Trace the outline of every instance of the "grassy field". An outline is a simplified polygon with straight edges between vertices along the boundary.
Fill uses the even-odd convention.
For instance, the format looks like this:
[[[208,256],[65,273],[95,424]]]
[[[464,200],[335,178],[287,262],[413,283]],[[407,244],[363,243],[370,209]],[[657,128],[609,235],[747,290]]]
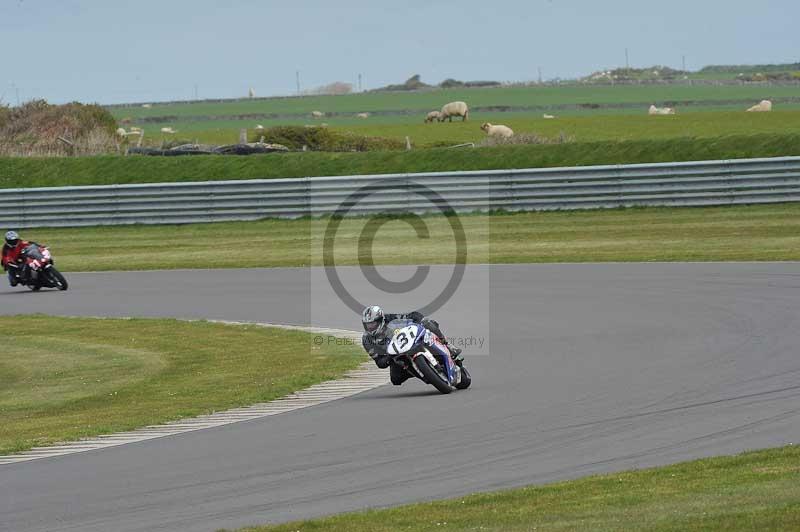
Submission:
[[[0,454],[22,451],[34,446],[133,429],[138,427],[274,399],[319,382],[339,376],[363,360],[359,349],[349,346],[314,347],[311,334],[281,329],[168,320],[137,319],[132,320],[17,316],[0,318],[0,327],[3,331],[3,347],[0,359]]]
[[[137,106],[110,108],[116,118],[140,118],[162,116],[224,116],[260,113],[295,114],[309,114],[316,109],[323,112],[351,113],[393,110],[435,110],[450,101],[464,100],[472,107],[484,107],[497,105],[518,106],[542,106],[590,104],[638,103],[644,105],[683,101],[756,100],[800,96],[800,86],[723,85],[631,85],[609,86],[587,85],[565,85],[558,86],[457,89],[410,92],[379,92],[334,96],[315,96],[235,100],[223,102],[195,102],[176,104],[154,104],[150,109]]]
[[[781,531],[800,530],[800,448],[790,447],[746,453],[736,456],[698,460],[665,467],[597,476],[542,486],[473,495],[456,499],[341,515],[321,519],[243,529],[239,532],[290,532],[301,531],[358,532],[451,530],[473,530],[505,532],[541,530],[550,531],[576,531],[591,530],[597,532],[626,531]]]
[[[402,139],[408,134],[414,144],[423,147],[439,143],[455,144],[465,142],[479,142],[486,137],[480,126],[483,121],[508,125],[517,133],[533,133],[552,138],[558,137],[562,132],[577,142],[652,140],[681,138],[705,138],[742,135],[767,134],[800,134],[800,110],[768,113],[708,112],[666,116],[628,115],[581,116],[562,117],[552,120],[512,113],[488,115],[479,121],[425,124],[372,124],[365,121],[359,124],[340,128],[361,135],[388,137]]]
[[[479,170],[702,160],[800,155],[800,133],[699,138],[676,138],[656,140],[579,142],[556,145],[526,145],[471,148],[351,153],[328,153],[318,152],[275,154],[248,157],[196,156],[185,158],[171,157],[117,156],[65,158],[0,158],[0,188],[64,186],[268,178],[469,170]],[[430,125],[431,130],[451,124]]]
[[[440,145],[452,145],[465,142],[479,142],[486,137],[479,127],[484,122],[507,124],[517,133],[533,133],[553,137],[563,132],[579,142],[660,139],[683,137],[712,137],[769,133],[783,134],[800,132],[800,106],[787,110],[785,106],[771,113],[744,113],[740,109],[711,111],[705,108],[694,112],[681,112],[676,115],[651,117],[640,111],[633,115],[622,110],[608,111],[559,113],[556,120],[543,119],[541,114],[512,112],[474,113],[468,122],[439,123],[427,124],[418,116],[378,116],[363,120],[347,117],[331,117],[324,120],[333,130],[364,135],[403,139],[409,135],[414,146],[422,148]],[[314,123],[307,119],[286,119],[195,122],[176,123],[172,125],[180,131],[176,136],[182,139],[217,144],[237,142],[239,129],[246,128],[253,132],[256,122],[266,127],[290,124],[296,125]],[[143,128],[156,136],[150,141],[161,142],[173,139],[157,132],[160,126],[150,125]]]
[[[186,140],[220,144],[236,142],[239,130],[260,124],[266,127],[290,124],[326,123],[335,128],[358,128],[376,135],[389,126],[389,134],[402,137],[410,134],[420,147],[426,143],[421,140],[433,130],[422,131],[419,127],[426,112],[439,108],[448,101],[465,100],[473,110],[471,118],[476,127],[483,121],[506,123],[521,131],[537,130],[543,112],[558,114],[561,118],[615,115],[642,116],[651,103],[678,106],[679,115],[726,111],[737,114],[763,98],[779,99],[775,109],[800,111],[800,101],[779,101],[800,98],[800,86],[782,86],[634,85],[608,86],[587,85],[436,90],[416,92],[366,93],[337,96],[296,97],[173,104],[155,104],[150,109],[137,106],[111,108],[116,119],[129,119],[144,127],[148,144],[174,139],[160,133],[160,128],[168,126],[178,130],[176,137]],[[583,140],[631,138],[601,124],[592,128],[595,136],[584,134],[580,125],[574,134]],[[467,135],[457,129],[438,128],[436,140],[442,142],[461,139],[468,142],[483,135],[476,128]],[[725,130],[732,125],[736,131],[748,133],[748,129],[738,126],[736,119],[723,119],[715,134],[731,134]],[[524,112],[505,113],[486,111],[497,106],[524,108]],[[354,117],[359,112],[390,112],[398,114],[376,115],[364,120]],[[321,120],[311,120],[310,113],[316,109],[329,114]],[[157,117],[158,123],[144,123],[144,119]],[[569,123],[564,126],[544,125],[540,127],[574,127]],[[708,121],[708,117],[695,120],[702,125]],[[706,133],[690,132],[691,137]]]
[[[497,215],[468,215],[459,217],[468,237],[468,263],[600,262],[605,261],[703,261],[800,260],[800,203],[776,205],[696,208],[659,208],[550,212]],[[172,226],[141,226],[29,230],[22,236],[51,245],[60,269],[67,271],[137,270],[183,268],[295,267],[321,264],[321,242],[328,219],[281,220]],[[372,251],[376,264],[453,263],[455,248],[447,217],[431,216],[424,219],[431,233],[440,236],[437,240],[419,240],[405,222],[395,220],[384,225],[377,234]],[[358,237],[368,220],[356,218],[342,221],[335,244],[337,264],[359,264]],[[219,242],[230,238],[249,243],[247,255],[219,253]],[[412,244],[413,254],[397,255],[397,243]]]

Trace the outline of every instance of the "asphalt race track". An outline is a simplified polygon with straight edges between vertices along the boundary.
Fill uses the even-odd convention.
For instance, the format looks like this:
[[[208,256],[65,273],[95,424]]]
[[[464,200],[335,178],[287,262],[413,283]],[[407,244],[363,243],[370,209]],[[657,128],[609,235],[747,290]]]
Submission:
[[[417,382],[379,388],[360,395],[284,415],[98,451],[0,466],[0,531],[205,530],[292,519],[437,498],[626,469],[800,442],[800,263],[627,264],[472,266],[455,298],[436,314],[448,335],[485,339],[484,349],[465,350],[474,379],[473,389],[444,396]],[[359,328],[359,320],[326,289],[318,270],[266,270],[72,274],[67,293],[0,288],[2,312],[110,316],[176,316]],[[379,302],[394,311],[416,306],[410,295]],[[433,269],[432,281],[447,279],[449,269]],[[377,297],[365,287],[358,297]],[[351,267],[343,276],[357,276],[358,270]]]

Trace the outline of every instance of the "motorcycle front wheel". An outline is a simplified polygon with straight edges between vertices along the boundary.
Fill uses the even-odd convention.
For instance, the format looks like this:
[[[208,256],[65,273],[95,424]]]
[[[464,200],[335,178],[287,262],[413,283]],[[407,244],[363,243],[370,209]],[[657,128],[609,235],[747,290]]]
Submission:
[[[54,288],[58,288],[60,291],[64,291],[68,289],[68,283],[64,277],[55,267],[48,268],[48,275],[52,284]]]
[[[471,376],[468,370],[462,364],[461,368],[461,378],[460,382],[456,386],[457,389],[464,389],[468,388],[471,384]]]
[[[432,367],[429,360],[423,355],[420,355],[415,361],[420,371],[425,377],[427,381],[443,394],[448,394],[452,392],[454,388],[450,384],[446,378],[436,369]]]

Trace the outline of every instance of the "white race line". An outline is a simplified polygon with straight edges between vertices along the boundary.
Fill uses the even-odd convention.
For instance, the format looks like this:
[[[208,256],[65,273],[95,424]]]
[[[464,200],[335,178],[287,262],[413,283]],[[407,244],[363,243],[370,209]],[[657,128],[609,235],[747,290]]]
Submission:
[[[19,454],[0,456],[0,465],[10,464],[112,447],[245,421],[252,420],[313,406],[351,396],[389,383],[387,372],[378,368],[371,362],[366,362],[337,380],[323,382],[273,401],[180,420],[160,425],[147,426],[136,430],[43,447],[37,447]],[[245,322],[215,321],[219,323],[239,325],[253,325],[298,330],[316,334],[332,336],[360,342],[361,333],[346,330]]]

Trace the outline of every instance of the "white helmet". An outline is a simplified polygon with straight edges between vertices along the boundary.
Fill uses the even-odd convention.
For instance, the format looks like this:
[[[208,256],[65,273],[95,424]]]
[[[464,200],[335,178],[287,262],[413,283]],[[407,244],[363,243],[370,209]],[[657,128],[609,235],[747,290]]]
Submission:
[[[19,241],[19,235],[14,231],[8,231],[5,235],[5,242],[9,247],[13,247],[17,245]]]
[[[384,331],[386,327],[386,323],[384,311],[378,306],[370,306],[365,308],[362,314],[362,323],[365,331],[372,336],[376,336]]]

